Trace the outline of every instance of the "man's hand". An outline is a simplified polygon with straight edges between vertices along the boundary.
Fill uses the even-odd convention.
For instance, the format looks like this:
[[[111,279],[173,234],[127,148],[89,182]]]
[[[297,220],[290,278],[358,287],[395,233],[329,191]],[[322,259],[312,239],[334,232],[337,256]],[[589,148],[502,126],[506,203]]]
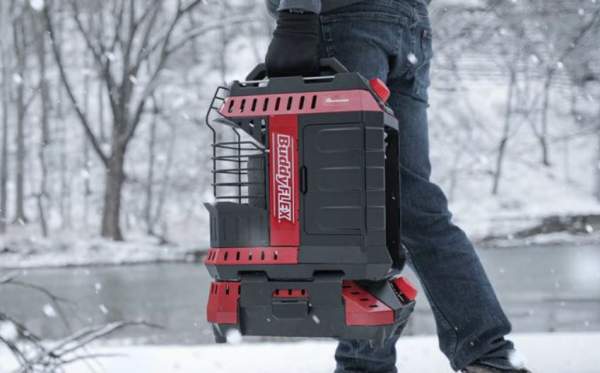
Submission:
[[[320,23],[318,14],[310,12],[298,13],[293,13],[285,10],[279,12],[277,25],[265,59],[267,69],[267,73],[269,77],[300,75],[307,76],[319,75],[319,55]]]

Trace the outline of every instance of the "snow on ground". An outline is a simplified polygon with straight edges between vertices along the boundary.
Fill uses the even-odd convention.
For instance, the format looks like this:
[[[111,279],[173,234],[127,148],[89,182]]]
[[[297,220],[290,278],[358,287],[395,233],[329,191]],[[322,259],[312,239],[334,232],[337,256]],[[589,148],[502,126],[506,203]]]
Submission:
[[[49,238],[44,238],[33,235],[28,235],[28,230],[24,229],[18,232],[14,229],[6,235],[0,235],[0,268],[27,268],[95,265],[124,264],[191,260],[193,256],[193,249],[187,246],[172,244],[160,244],[155,237],[131,237],[131,241],[123,242],[116,242],[92,236],[60,235]]]
[[[92,362],[78,363],[68,366],[65,373],[95,372],[126,373],[133,372],[156,373],[283,373],[332,373],[334,367],[333,354],[335,346],[334,342],[320,342],[309,341],[296,343],[217,345],[189,347],[166,346],[100,347],[91,348],[89,352],[103,354],[115,354],[119,356],[102,358]],[[517,335],[513,337],[532,370],[537,373],[600,373],[600,357],[597,352],[600,341],[600,333],[588,333],[586,334],[543,334]],[[397,365],[399,372],[424,373],[452,373],[445,358],[437,349],[437,340],[433,337],[407,337],[401,339],[398,344],[399,361]],[[7,372],[14,368],[7,351],[0,351],[0,371]]]

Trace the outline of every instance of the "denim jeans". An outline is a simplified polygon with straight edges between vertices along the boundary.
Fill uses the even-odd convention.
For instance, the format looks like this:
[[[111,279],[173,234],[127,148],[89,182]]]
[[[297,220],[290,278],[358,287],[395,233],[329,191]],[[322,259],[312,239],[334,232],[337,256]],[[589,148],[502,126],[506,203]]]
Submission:
[[[419,278],[434,314],[441,349],[456,371],[476,361],[501,368],[509,368],[508,355],[514,345],[503,337],[510,332],[511,326],[500,305],[472,244],[461,229],[452,223],[446,197],[440,188],[430,181],[431,166],[429,158],[428,125],[427,113],[430,61],[432,57],[432,34],[426,4],[420,0],[369,0],[322,14],[322,57],[337,57],[349,69],[360,73],[368,79],[379,78],[387,83],[391,91],[389,102],[400,123],[401,191],[403,245],[407,247],[409,261]],[[373,346],[364,341],[341,340],[336,352],[337,373],[361,372],[368,373],[396,373],[395,362],[396,358],[395,343],[398,338],[392,338],[383,346]]]

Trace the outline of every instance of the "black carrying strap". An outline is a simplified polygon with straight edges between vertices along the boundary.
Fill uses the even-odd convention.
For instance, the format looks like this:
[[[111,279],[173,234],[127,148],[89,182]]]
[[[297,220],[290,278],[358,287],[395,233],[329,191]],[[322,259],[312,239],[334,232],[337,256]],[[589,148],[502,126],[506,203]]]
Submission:
[[[324,58],[320,60],[320,76],[324,76],[333,75],[340,73],[345,73],[349,72],[347,68],[343,65],[335,58]],[[267,71],[265,63],[258,64],[247,76],[245,80],[250,81],[262,80],[267,78]]]

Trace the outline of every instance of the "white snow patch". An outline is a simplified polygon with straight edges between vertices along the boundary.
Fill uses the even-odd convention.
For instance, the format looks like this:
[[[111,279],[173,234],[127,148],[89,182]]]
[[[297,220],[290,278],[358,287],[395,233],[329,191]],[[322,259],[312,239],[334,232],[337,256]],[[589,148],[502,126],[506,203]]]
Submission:
[[[514,350],[509,354],[509,360],[514,367],[522,369],[526,367],[526,360],[525,356],[518,351]]]
[[[228,343],[235,344],[241,344],[243,340],[242,335],[239,330],[235,329],[230,329],[226,334],[226,339]]]
[[[156,238],[150,237],[132,237],[126,242],[116,242],[91,236],[72,234],[64,234],[48,238],[43,238],[31,233],[32,226],[24,227],[11,227],[12,231],[0,236],[0,248],[6,248],[5,252],[0,253],[0,268],[25,268],[73,266],[126,264],[160,262],[188,261],[193,260],[196,252],[205,245],[193,246],[170,244],[160,244]],[[97,294],[102,288],[102,284],[97,284],[95,288]]]
[[[15,341],[18,337],[18,331],[16,327],[12,322],[8,321],[4,321],[0,322],[0,337],[9,342]]]
[[[222,373],[318,373],[333,372],[335,365],[333,357],[336,345],[334,341],[307,341],[298,343],[276,343],[229,345],[185,346],[145,346],[91,347],[88,352],[95,354],[113,355],[114,357],[101,358],[85,362],[81,361],[65,366],[65,373],[88,372],[90,363],[97,372],[123,373],[132,372],[157,373],[195,373],[199,372]],[[534,372],[555,373],[598,373],[597,347],[600,343],[600,333],[568,333],[566,334],[541,334],[517,335],[512,338],[520,352],[528,357],[528,368]],[[400,339],[397,345],[398,355],[398,372],[439,373],[451,373],[452,371],[446,359],[438,348],[437,338],[430,336],[425,337],[405,337]],[[8,351],[0,349],[0,366],[10,371],[16,367],[12,356]]]

